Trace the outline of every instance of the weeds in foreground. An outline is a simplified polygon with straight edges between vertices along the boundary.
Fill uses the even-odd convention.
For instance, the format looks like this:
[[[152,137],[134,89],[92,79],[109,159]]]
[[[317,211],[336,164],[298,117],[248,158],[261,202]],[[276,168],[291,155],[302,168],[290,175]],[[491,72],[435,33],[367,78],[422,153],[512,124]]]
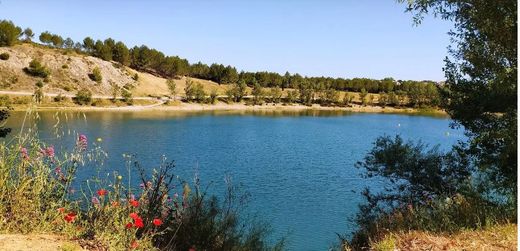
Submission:
[[[216,196],[209,196],[201,189],[198,179],[191,183],[182,180],[174,174],[175,164],[164,159],[156,169],[145,169],[130,155],[125,156],[129,176],[137,170],[140,184],[133,186],[130,178],[117,173],[81,180],[76,175],[79,168],[87,168],[101,169],[106,154],[100,146],[102,139],[90,141],[87,135],[77,133],[74,146],[68,151],[57,153],[54,146],[45,144],[38,139],[34,129],[28,129],[8,140],[0,143],[0,229],[6,233],[53,233],[62,234],[97,248],[113,250],[126,250],[130,249],[145,250],[161,249],[170,250],[282,250],[283,241],[271,245],[266,239],[268,231],[266,225],[243,217],[242,211],[247,197],[237,191],[236,187],[230,184],[222,202]]]

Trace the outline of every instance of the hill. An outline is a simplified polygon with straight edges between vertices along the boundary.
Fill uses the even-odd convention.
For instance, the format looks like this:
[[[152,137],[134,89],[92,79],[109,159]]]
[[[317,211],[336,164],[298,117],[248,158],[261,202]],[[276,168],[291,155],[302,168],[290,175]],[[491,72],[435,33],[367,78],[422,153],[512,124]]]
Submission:
[[[0,60],[0,90],[33,92],[35,88],[35,83],[43,78],[31,76],[25,73],[24,69],[33,59],[37,59],[50,71],[50,75],[45,81],[44,92],[50,93],[75,95],[78,90],[85,88],[91,91],[94,95],[107,96],[112,95],[113,84],[132,89],[133,96],[161,96],[169,94],[166,79],[149,73],[139,72],[114,62],[105,61],[99,58],[76,53],[71,50],[49,48],[35,44],[23,43],[8,47],[0,47],[0,52],[9,54],[8,60]],[[207,91],[214,89],[223,94],[226,88],[211,81],[198,79],[193,80],[201,83]],[[184,94],[185,78],[175,79],[177,93]],[[99,83],[89,78],[95,68],[99,68],[102,78]]]

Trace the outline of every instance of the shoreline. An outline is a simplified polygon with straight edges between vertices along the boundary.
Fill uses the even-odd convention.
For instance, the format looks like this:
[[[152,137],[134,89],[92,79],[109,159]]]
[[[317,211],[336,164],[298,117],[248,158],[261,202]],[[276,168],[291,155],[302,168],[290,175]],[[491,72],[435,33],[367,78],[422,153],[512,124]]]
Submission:
[[[182,103],[175,105],[166,105],[159,103],[160,104],[146,105],[125,106],[117,107],[73,106],[14,106],[12,111],[26,111],[30,109],[38,111],[86,111],[115,112],[140,112],[144,111],[185,112],[220,111],[271,111],[275,112],[322,111],[334,111],[358,113],[372,113],[417,114],[426,114],[448,116],[444,110],[432,109],[398,108],[392,107],[368,106],[354,105],[347,107],[340,107],[336,106],[330,107],[317,105],[307,106],[299,104],[281,105],[283,104],[246,105],[242,103],[228,104],[224,103],[210,104],[186,103]]]

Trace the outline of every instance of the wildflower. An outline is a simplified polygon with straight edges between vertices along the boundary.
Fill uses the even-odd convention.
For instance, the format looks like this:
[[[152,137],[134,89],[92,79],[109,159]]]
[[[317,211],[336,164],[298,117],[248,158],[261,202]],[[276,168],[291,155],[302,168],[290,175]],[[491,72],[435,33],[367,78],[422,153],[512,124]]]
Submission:
[[[175,199],[178,198],[178,193],[176,193],[173,195]]]
[[[125,227],[127,229],[129,229],[133,227],[133,224],[130,222],[126,224]]]
[[[139,202],[138,201],[134,199],[130,199],[129,201],[130,205],[132,205],[134,207],[138,207],[139,206]]]
[[[196,251],[196,249],[194,248],[190,248],[189,251]]]
[[[133,212],[129,214],[129,217],[135,220],[135,219],[139,218],[138,214],[134,212]]]
[[[64,220],[69,223],[73,222],[75,220],[76,214],[72,212],[64,216]]]
[[[63,213],[65,212],[65,208],[61,207],[57,209],[58,212]]]
[[[58,176],[63,173],[62,172],[61,166],[57,166],[54,170],[56,176]]]
[[[98,142],[102,142],[102,138],[97,138],[96,141]]]
[[[131,242],[130,248],[133,249],[137,248],[139,245],[139,243],[135,240]]]
[[[91,200],[93,204],[99,204],[100,203],[98,198],[94,196],[93,198],[92,196],[92,200]]]
[[[115,201],[113,201],[112,204],[113,207],[118,207],[119,206],[119,202]]]
[[[155,219],[154,218],[153,223],[155,226],[159,226],[163,224],[161,223],[163,223],[161,219]]]
[[[82,134],[80,134],[78,138],[77,145],[80,150],[86,150],[87,148],[88,143],[88,139],[87,139],[86,135]]]
[[[134,224],[136,228],[143,228],[144,226],[144,224],[142,218],[138,217],[135,219],[134,220]]]
[[[106,195],[107,195],[108,191],[107,193],[107,190],[103,189],[99,189],[97,192],[98,196],[102,197]]]
[[[24,147],[23,146],[20,150],[21,155],[23,159],[28,160],[29,158],[28,152],[26,148]]]
[[[122,176],[120,175],[118,176],[117,177],[118,180],[122,180]]]
[[[53,146],[50,146],[44,149],[43,150],[44,155],[52,159],[53,159],[55,155],[55,151]]]

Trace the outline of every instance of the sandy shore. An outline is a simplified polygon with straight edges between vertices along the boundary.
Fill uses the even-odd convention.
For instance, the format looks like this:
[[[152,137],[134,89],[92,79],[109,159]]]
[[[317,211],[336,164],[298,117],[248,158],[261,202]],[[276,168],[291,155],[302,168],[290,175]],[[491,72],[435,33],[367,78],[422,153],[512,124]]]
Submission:
[[[56,106],[22,107],[14,107],[14,110],[19,111],[24,111],[29,109],[44,110],[90,111],[177,111],[186,112],[209,111],[303,111],[307,110],[326,111],[341,111],[350,112],[373,113],[407,113],[411,114],[418,113],[427,113],[441,115],[447,114],[441,110],[424,110],[409,108],[399,108],[389,107],[369,106],[353,105],[349,107],[327,107],[318,105],[308,106],[298,104],[286,105],[279,104],[249,105],[238,103],[233,104],[219,103],[211,105],[209,104],[187,103],[181,103],[174,105],[165,105],[161,102],[156,104],[148,105],[140,105],[116,107],[104,107],[82,106],[66,106],[60,107]]]

